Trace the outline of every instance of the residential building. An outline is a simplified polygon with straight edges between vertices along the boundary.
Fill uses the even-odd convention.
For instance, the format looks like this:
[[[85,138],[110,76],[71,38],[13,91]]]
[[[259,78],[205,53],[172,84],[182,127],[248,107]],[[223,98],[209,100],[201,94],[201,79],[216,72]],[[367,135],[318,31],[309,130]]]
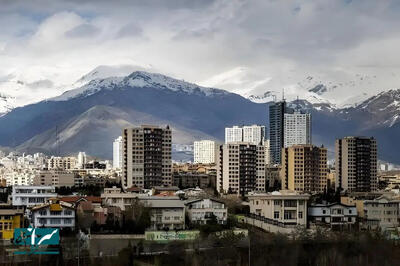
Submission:
[[[12,205],[15,206],[32,207],[38,204],[43,204],[51,198],[57,197],[54,186],[13,186],[11,197],[12,199]]]
[[[243,131],[242,127],[236,126],[234,126],[230,128],[225,128],[225,144],[231,143],[234,142],[241,142],[243,139]]]
[[[210,186],[211,184],[211,178],[214,177],[215,179],[215,174],[214,176],[209,174],[196,173],[188,172],[174,172],[173,175],[173,186],[179,187],[180,189],[193,188],[199,187],[200,188],[206,188]]]
[[[87,157],[85,152],[80,152],[78,153],[78,157],[77,168],[79,169],[83,169],[85,168],[86,160],[87,162]]]
[[[24,225],[24,213],[23,209],[16,209],[11,206],[1,206],[0,211],[0,239],[4,240],[8,240],[13,238],[14,230],[16,228],[22,228]]]
[[[327,149],[323,147],[318,147],[311,145],[295,145],[288,148],[282,149],[282,164],[281,175],[282,189],[287,189],[302,192],[307,192],[311,193],[315,192],[320,193],[326,191],[327,173]]]
[[[178,230],[185,229],[185,206],[183,202],[177,197],[144,197],[140,199],[140,203],[141,202],[150,209],[151,223],[151,227],[148,229],[155,230]]]
[[[311,144],[311,114],[299,111],[295,111],[292,113],[284,113],[284,146],[285,148],[289,147],[293,145],[307,144]]]
[[[74,157],[57,157],[53,156],[49,159],[48,160],[48,169],[53,170],[68,170],[76,168],[77,164],[77,159]]]
[[[36,206],[31,209],[32,217],[31,221],[33,227],[46,227],[68,228],[75,229],[75,210],[73,205],[65,202],[63,202],[57,199],[50,199],[48,203]]]
[[[218,200],[212,199],[197,199],[193,200],[185,201],[186,210],[188,214],[189,219],[192,224],[206,224],[210,221],[214,219],[218,224],[226,224],[227,220],[228,212],[227,208],[224,203]]]
[[[271,140],[267,139],[265,141],[265,162],[267,165],[271,164],[270,157],[270,141]]]
[[[286,101],[279,101],[281,102],[276,102],[269,105],[269,128],[270,150],[270,164],[281,164],[281,157],[282,149],[284,146],[284,115],[286,111]]]
[[[399,225],[398,216],[399,218],[399,205],[400,201],[398,200],[391,199],[385,196],[381,196],[377,198],[372,200],[365,200],[363,203],[364,210],[364,214],[363,227],[367,229],[375,229],[379,228],[383,230],[397,228]]]
[[[377,144],[375,138],[359,137],[346,137],[341,139],[337,139],[335,145],[335,154],[336,188],[350,192],[368,192],[377,190]]]
[[[265,193],[250,195],[248,195],[250,210],[250,214],[256,217],[261,217],[266,222],[272,223],[279,226],[298,226],[296,225],[306,226],[307,222],[307,203],[310,197],[308,194],[300,194],[294,191],[280,190],[282,191],[275,191],[271,193]]]
[[[39,185],[46,186],[63,187],[63,186],[67,187],[71,187],[76,185],[79,186],[82,182],[81,177],[71,172],[67,171],[54,170],[50,170],[48,171],[41,171],[35,176],[34,181],[34,185],[39,186]]]
[[[311,204],[308,208],[308,217],[310,225],[321,226],[328,226],[334,229],[351,229],[357,221],[357,209],[355,205],[347,205],[339,203],[325,203],[321,204]]]
[[[266,189],[270,188],[274,188],[279,189],[281,188],[281,177],[280,179],[281,166],[279,165],[266,165],[265,170]]]
[[[114,140],[113,145],[113,168],[116,169],[122,169],[123,157],[123,141],[122,136],[119,136],[118,138]]]
[[[230,128],[225,128],[225,144],[233,143],[238,142],[247,142],[256,145],[264,145],[265,137],[266,137],[265,126],[256,125],[253,125],[249,126],[234,126]]]
[[[170,186],[172,182],[171,135],[171,130],[168,125],[166,128],[162,128],[155,126],[142,126],[140,127],[123,129],[123,169],[122,183],[124,188],[135,186],[145,188],[150,188],[154,186],[165,185]]]
[[[104,188],[104,192],[101,195],[101,199],[104,206],[114,206],[118,207],[123,211],[124,211],[126,207],[131,206],[137,199],[139,195],[136,193],[126,193],[122,192],[120,188],[114,187],[112,188]]]
[[[211,140],[203,140],[199,141],[195,141],[194,144],[194,162],[195,164],[199,163],[204,164],[214,164],[215,162],[215,152],[217,147],[216,146],[216,142]]]
[[[232,143],[221,145],[218,151],[217,172],[217,182],[216,186],[219,193],[233,193],[243,195],[253,191],[265,191],[265,161],[264,146],[251,144],[243,142],[236,143]]]

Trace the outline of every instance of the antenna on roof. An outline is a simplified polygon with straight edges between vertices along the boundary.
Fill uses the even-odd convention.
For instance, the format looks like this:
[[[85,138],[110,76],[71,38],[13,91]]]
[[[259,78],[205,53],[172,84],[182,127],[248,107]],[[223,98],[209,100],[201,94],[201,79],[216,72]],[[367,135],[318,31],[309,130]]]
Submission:
[[[282,101],[285,101],[285,95],[284,97],[285,90],[283,87],[282,92]]]

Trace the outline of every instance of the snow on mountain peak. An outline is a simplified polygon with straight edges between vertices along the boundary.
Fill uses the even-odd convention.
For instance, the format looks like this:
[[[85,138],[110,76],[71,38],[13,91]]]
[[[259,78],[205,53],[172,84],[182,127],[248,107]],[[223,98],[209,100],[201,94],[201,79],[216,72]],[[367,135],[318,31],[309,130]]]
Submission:
[[[166,89],[177,92],[190,93],[202,93],[206,96],[229,93],[227,91],[211,88],[202,87],[195,84],[169,77],[161,74],[145,72],[146,71],[136,71],[125,77],[110,77],[102,79],[96,79],[92,80],[83,86],[76,89],[70,90],[65,92],[61,95],[49,100],[56,101],[64,101],[78,97],[86,97],[94,94],[104,89],[108,90],[119,89],[123,89],[127,87],[151,88]]]

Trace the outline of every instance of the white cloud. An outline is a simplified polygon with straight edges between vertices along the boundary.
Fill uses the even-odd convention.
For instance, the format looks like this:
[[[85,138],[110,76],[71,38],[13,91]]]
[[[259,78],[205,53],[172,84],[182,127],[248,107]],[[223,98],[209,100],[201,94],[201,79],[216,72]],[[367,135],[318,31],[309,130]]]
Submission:
[[[52,97],[67,89],[70,84],[99,65],[133,65],[156,69],[165,74],[210,86],[219,87],[244,94],[261,94],[267,90],[281,91],[283,86],[302,94],[307,88],[320,82],[335,84],[343,83],[342,89],[348,92],[361,87],[370,92],[397,86],[400,55],[397,50],[400,44],[398,12],[400,8],[396,1],[377,1],[373,0],[353,1],[298,0],[294,1],[252,1],[230,0],[200,1],[122,1],[65,1],[37,0],[27,1],[5,1],[0,7],[0,24],[8,26],[0,28],[0,76],[12,77],[9,82],[21,80],[28,85],[43,80],[50,80],[54,86],[36,89],[35,98]],[[33,88],[17,88],[0,85],[0,91],[25,98],[24,103],[33,100],[19,92]],[[372,77],[368,82],[360,79],[356,74]],[[308,76],[314,77],[312,82],[305,81]],[[352,97],[360,92],[354,90]]]

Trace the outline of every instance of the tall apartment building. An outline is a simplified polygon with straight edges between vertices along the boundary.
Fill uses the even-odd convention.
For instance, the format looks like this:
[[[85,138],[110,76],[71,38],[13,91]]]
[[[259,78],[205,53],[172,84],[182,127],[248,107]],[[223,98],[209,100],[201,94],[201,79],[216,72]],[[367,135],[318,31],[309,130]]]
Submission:
[[[311,137],[311,114],[302,111],[287,107],[285,101],[272,103],[269,107],[270,135],[269,133],[270,143],[270,160],[271,164],[281,164],[282,149],[293,145],[304,144],[312,144]]]
[[[76,168],[77,163],[77,159],[74,157],[56,157],[52,156],[49,160],[48,158],[48,169],[55,170],[68,170]]]
[[[211,164],[215,163],[215,157],[216,145],[215,141],[209,140],[203,140],[199,141],[195,141],[194,144],[194,163]]]
[[[123,148],[122,150],[123,145],[123,141],[122,136],[121,136],[114,140],[113,145],[113,168],[116,169],[121,169],[122,167],[122,158]]]
[[[265,137],[266,137],[265,130],[265,126],[256,125],[253,125],[249,126],[234,126],[230,128],[225,128],[225,144],[239,142],[248,142],[255,145],[264,145]]]
[[[281,164],[281,157],[282,149],[284,146],[284,115],[286,108],[286,103],[287,102],[283,101],[273,103],[269,107],[269,128],[270,150],[270,160],[271,164]]]
[[[172,184],[172,180],[171,137],[171,131],[169,127],[163,128],[155,126],[145,126],[123,129],[123,150],[122,183],[125,188],[135,186],[145,188],[149,188],[162,185],[170,186]]]
[[[293,145],[306,144],[311,144],[311,115],[312,114],[298,111],[294,111],[293,113],[284,113],[284,148],[289,147]]]
[[[231,143],[220,146],[217,153],[217,191],[221,193],[234,193],[242,195],[252,191],[265,191],[266,182],[265,179],[265,161],[264,146],[260,145],[256,145],[244,142],[238,142],[236,143]]]
[[[77,168],[79,169],[83,169],[85,165],[87,160],[87,156],[85,152],[80,152],[78,153],[78,157]]]
[[[287,189],[300,192],[322,192],[326,189],[327,177],[327,149],[322,147],[318,147],[311,145],[296,145],[282,149],[282,164],[281,175],[282,189]]]
[[[340,139],[337,139],[335,145],[335,155],[336,187],[350,192],[364,192],[375,191],[377,188],[377,144],[375,138],[361,137],[355,137],[351,136]]]

